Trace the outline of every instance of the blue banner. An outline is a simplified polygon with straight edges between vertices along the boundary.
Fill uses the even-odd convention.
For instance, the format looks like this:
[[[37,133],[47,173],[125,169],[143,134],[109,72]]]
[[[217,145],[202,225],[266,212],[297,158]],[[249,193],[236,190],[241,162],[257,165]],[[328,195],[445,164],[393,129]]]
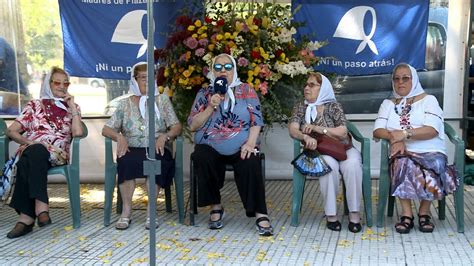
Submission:
[[[304,27],[299,28],[298,34],[307,35],[314,41],[328,41],[328,44],[314,53],[323,58],[315,69],[327,72],[331,72],[343,75],[364,75],[390,73],[395,65],[401,62],[407,62],[417,69],[423,69],[425,64],[425,51],[428,21],[429,4],[428,0],[339,0],[292,0],[292,9],[301,8],[295,15],[294,21],[306,23]]]
[[[139,61],[146,61],[147,37],[147,5],[145,0],[58,0],[59,4],[62,26],[64,49],[64,67],[72,76],[87,77],[95,77],[111,79],[129,79],[129,73],[132,65]],[[191,5],[185,0],[163,0],[153,2],[155,29],[154,39],[156,49],[165,46],[167,33],[171,30],[177,16],[183,7]]]

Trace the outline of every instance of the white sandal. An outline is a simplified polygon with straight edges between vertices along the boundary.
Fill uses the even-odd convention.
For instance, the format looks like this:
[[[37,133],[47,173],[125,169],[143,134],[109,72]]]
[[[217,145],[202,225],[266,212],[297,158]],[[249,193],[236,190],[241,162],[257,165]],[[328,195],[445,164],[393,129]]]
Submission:
[[[146,220],[145,227],[148,231],[150,228],[150,217],[147,217]],[[159,226],[158,222],[158,218],[155,218],[155,228],[158,228]]]
[[[130,225],[132,221],[131,218],[124,217],[120,217],[116,223],[115,228],[118,230],[127,230]]]

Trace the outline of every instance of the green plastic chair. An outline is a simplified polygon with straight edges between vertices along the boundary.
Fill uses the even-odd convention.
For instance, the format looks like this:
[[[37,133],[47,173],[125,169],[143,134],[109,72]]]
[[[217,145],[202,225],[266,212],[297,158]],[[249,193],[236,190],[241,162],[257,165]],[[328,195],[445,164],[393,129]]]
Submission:
[[[0,167],[4,168],[3,167],[3,164],[9,159],[8,148],[8,143],[9,141],[7,136],[6,138],[6,132],[7,126],[5,122],[1,117],[0,120],[0,161],[2,164]]]
[[[456,169],[460,177],[458,189],[454,192],[456,222],[457,224],[457,230],[460,234],[464,232],[464,151],[464,141],[459,137],[455,131],[447,122],[444,123],[445,133],[449,139],[455,146],[455,156],[454,161]],[[386,140],[381,140],[381,159],[379,183],[379,191],[377,211],[377,227],[384,227],[384,212],[387,205],[387,201],[388,199],[387,216],[391,217],[393,216],[395,201],[395,197],[390,195],[389,159],[388,161],[389,149],[389,142]],[[444,220],[446,216],[446,205],[445,198],[438,201],[438,215],[440,220]]]
[[[346,126],[353,139],[361,143],[362,166],[363,178],[362,184],[366,222],[368,227],[372,227],[372,216],[371,193],[370,155],[370,139],[364,137],[352,122],[348,121]],[[303,197],[306,179],[297,169],[293,169],[293,189],[292,210],[291,225],[295,227],[299,225],[299,214],[301,211]],[[300,141],[294,139],[294,158],[301,152],[301,146]],[[346,200],[344,200],[344,206],[345,214],[349,213]],[[345,185],[344,187],[344,199],[345,197]]]
[[[112,139],[105,137],[105,176],[104,189],[105,193],[104,212],[104,226],[109,226],[110,222],[112,209],[113,195],[116,184],[117,164],[114,160],[113,154]],[[179,136],[176,140],[175,168],[176,168],[174,179],[179,223],[184,224],[184,215],[183,168],[183,138]],[[172,212],[171,193],[170,186],[165,189],[165,197],[166,211],[170,213]],[[118,215],[122,212],[122,202],[119,188],[117,183],[117,200],[116,211]]]
[[[48,170],[48,175],[61,175],[65,176],[68,186],[69,198],[73,222],[73,226],[75,229],[79,228],[81,224],[80,220],[81,218],[80,195],[80,140],[88,136],[88,131],[87,126],[82,121],[83,134],[82,136],[73,138],[71,145],[70,161],[69,164],[60,166],[53,167]],[[0,118],[0,133],[3,133],[0,139],[0,148],[5,149],[1,154],[4,160],[8,158],[9,154],[9,143],[10,139],[5,135],[6,125],[5,121]]]

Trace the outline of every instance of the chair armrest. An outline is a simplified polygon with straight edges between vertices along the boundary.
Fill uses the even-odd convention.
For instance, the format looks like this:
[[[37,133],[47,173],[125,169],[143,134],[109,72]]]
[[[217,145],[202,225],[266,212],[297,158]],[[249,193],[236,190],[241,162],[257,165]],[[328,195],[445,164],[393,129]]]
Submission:
[[[448,137],[451,143],[453,143],[455,146],[454,162],[459,175],[460,175],[460,182],[463,182],[464,174],[465,159],[464,155],[465,153],[464,148],[465,150],[465,144],[463,140],[458,136],[456,132],[448,123],[444,122],[444,126],[445,132],[444,132]]]
[[[105,145],[105,164],[106,166],[113,165],[115,164],[113,156],[113,148],[112,144],[113,140],[112,139],[108,137],[104,137]]]
[[[73,138],[71,147],[72,149],[72,153],[70,156],[70,164],[78,167],[79,169],[80,149],[80,140],[87,137],[88,135],[88,131],[87,127],[84,122],[81,122],[83,133],[81,136],[77,136]]]
[[[0,118],[0,162],[2,166],[9,158],[9,143],[10,139],[6,135],[6,131],[7,127],[6,123],[3,118]]]

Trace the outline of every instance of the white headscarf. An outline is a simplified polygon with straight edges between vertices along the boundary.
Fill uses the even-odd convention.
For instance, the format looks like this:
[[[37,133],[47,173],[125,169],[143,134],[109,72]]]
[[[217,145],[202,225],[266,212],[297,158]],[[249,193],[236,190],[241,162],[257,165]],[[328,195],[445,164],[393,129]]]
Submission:
[[[213,87],[214,83],[216,77],[215,77],[213,72],[214,70],[214,65],[217,58],[223,56],[227,56],[231,61],[234,67],[233,68],[233,78],[232,82],[228,85],[228,89],[224,99],[224,110],[227,110],[229,106],[229,99],[231,103],[231,106],[230,111],[232,112],[234,108],[235,104],[235,97],[232,88],[239,86],[242,83],[238,77],[237,70],[237,65],[235,59],[231,56],[227,54],[223,53],[218,55],[213,59],[212,63],[211,68],[207,76],[210,81],[210,86]]]
[[[305,121],[309,124],[316,119],[317,115],[317,106],[320,105],[331,102],[335,102],[336,100],[332,85],[331,84],[329,80],[323,75],[319,73],[320,74],[322,79],[321,86],[318,97],[317,98],[315,102],[311,103],[310,103],[306,100],[303,102],[308,105],[306,109],[305,116]]]
[[[45,76],[41,86],[40,95],[40,99],[53,99],[56,106],[66,111],[68,111],[67,107],[61,102],[65,99],[61,98],[55,97],[52,92],[50,85],[51,78],[52,74],[52,69],[51,72],[50,70],[46,76]],[[69,79],[69,73],[68,75],[66,71],[66,75]]]
[[[402,98],[402,99],[399,104],[394,107],[398,110],[400,110],[405,106],[406,102],[407,99],[424,93],[425,92],[420,82],[419,83],[419,78],[417,74],[417,72],[411,65],[404,63],[402,63],[397,65],[394,69],[396,69],[400,66],[404,66],[409,68],[411,72],[412,80],[412,86],[410,92],[405,96],[401,96],[396,92],[395,87],[393,80],[392,81],[393,94],[396,99],[398,99]],[[392,75],[392,78],[395,73],[395,71]]]
[[[148,96],[146,95],[142,95],[137,82],[134,76],[135,68],[139,65],[143,65],[148,63],[146,62],[139,62],[132,66],[131,75],[129,89],[129,93],[133,94],[136,96],[140,96],[139,105],[140,114],[144,120],[146,117],[146,104]],[[160,113],[155,101],[154,106],[155,112],[158,119],[160,118]],[[155,86],[154,87],[155,92],[154,93],[155,96],[159,95],[158,89],[156,87],[156,82],[154,82]]]

